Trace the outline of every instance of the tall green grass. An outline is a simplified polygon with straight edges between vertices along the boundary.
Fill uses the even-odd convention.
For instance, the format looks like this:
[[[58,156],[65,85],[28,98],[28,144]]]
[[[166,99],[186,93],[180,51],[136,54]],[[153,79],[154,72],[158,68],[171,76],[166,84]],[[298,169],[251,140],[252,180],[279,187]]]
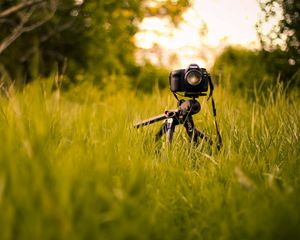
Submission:
[[[136,131],[131,125],[138,120],[162,113],[165,109],[176,107],[176,103],[169,92],[156,91],[152,96],[126,91],[112,94],[101,92],[90,86],[81,86],[62,94],[51,92],[47,82],[29,85],[21,92],[10,91],[0,99],[0,239],[279,239],[300,239],[300,183],[299,178],[300,162],[300,100],[296,93],[287,96],[279,85],[265,97],[249,103],[240,96],[234,96],[223,89],[217,87],[215,97],[218,110],[218,118],[224,142],[223,150],[219,152],[203,143],[197,148],[190,144],[182,128],[177,126],[173,145],[169,147],[155,142],[154,137],[159,123]],[[202,110],[195,118],[196,125],[202,130],[214,136],[213,119],[209,104],[201,98]]]

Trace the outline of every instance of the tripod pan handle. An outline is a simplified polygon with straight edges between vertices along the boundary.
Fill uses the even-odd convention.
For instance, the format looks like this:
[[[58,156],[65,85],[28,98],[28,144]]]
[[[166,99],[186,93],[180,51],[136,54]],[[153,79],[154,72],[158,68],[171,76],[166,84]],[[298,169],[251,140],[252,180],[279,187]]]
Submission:
[[[144,126],[149,125],[156,122],[163,120],[167,118],[166,114],[164,113],[165,114],[161,114],[151,118],[149,118],[145,120],[139,122],[134,125],[135,128],[138,128]]]

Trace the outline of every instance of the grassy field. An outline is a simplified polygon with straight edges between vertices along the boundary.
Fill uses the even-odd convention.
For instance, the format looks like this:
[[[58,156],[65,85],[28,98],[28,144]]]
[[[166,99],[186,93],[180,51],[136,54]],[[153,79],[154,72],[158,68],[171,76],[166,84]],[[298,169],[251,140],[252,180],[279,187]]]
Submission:
[[[81,86],[63,94],[51,93],[48,82],[28,86],[21,93],[10,92],[0,98],[0,239],[194,239],[300,239],[300,99],[296,91],[287,96],[279,86],[260,99],[248,102],[240,96],[233,96],[224,89],[216,88],[215,95],[219,123],[225,146],[220,153],[203,143],[197,148],[190,144],[181,126],[176,129],[174,143],[171,148],[153,141],[159,123],[136,131],[131,125],[136,121],[162,113],[166,109],[176,107],[176,101],[168,91],[154,91],[153,95],[144,95],[126,90],[112,95],[101,92],[90,86]],[[205,99],[201,99],[202,111],[195,118],[196,126],[216,138],[211,110]]]

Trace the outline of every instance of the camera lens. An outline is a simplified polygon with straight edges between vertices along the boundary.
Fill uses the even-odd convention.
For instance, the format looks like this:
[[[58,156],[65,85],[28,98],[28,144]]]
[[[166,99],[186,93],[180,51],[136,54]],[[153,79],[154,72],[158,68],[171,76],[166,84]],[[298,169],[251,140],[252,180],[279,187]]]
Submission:
[[[186,81],[191,85],[195,86],[201,83],[202,79],[202,78],[201,74],[197,71],[192,71],[188,73],[186,77]]]

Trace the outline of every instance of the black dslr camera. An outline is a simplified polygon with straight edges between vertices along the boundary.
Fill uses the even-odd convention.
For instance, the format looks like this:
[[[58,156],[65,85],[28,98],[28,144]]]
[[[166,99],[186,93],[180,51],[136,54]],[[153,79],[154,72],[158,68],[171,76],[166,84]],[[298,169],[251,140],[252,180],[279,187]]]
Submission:
[[[205,96],[207,91],[208,91],[208,86],[211,82],[210,76],[206,70],[205,68],[201,68],[196,64],[190,64],[187,69],[180,69],[172,71],[169,76],[170,90],[174,93],[180,92],[184,93],[184,96],[188,97],[192,97],[194,98],[200,96]]]

